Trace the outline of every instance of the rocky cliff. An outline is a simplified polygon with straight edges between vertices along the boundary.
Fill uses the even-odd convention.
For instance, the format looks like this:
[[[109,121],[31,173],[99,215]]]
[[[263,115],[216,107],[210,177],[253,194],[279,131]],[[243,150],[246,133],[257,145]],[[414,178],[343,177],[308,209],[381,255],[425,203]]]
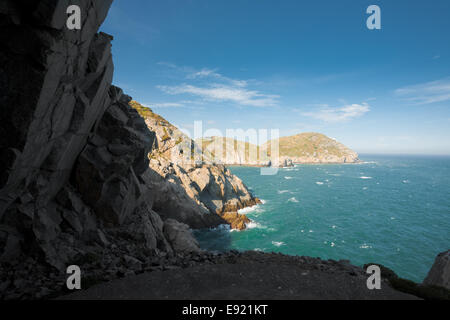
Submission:
[[[240,209],[258,204],[259,200],[255,198],[239,178],[231,173],[224,165],[214,163],[210,154],[203,151],[195,142],[166,120],[148,108],[144,107],[134,100],[129,104],[138,111],[145,120],[147,127],[156,134],[155,147],[149,155],[152,172],[151,176],[148,180],[148,184],[154,191],[154,208],[165,218],[171,218],[187,224],[193,228],[207,227],[227,223],[234,229],[244,229],[249,220],[246,216],[236,212]]]
[[[434,263],[423,283],[425,285],[430,285],[442,287],[450,291],[450,250],[441,253],[436,256]]]
[[[195,140],[199,146],[200,146],[205,154],[209,154],[216,162],[228,165],[249,166],[268,166],[271,164],[271,160],[265,152],[258,146],[249,142],[240,141],[232,138],[215,136],[213,137],[207,137]]]
[[[154,210],[164,208],[165,200],[154,194],[162,192],[152,187],[150,183],[155,174],[149,166],[149,154],[157,143],[156,134],[149,130],[143,118],[129,104],[131,99],[111,84],[114,69],[111,53],[111,36],[96,32],[106,16],[112,0],[81,0],[76,2],[81,8],[82,30],[67,30],[66,25],[68,1],[50,0],[30,2],[7,0],[0,3],[0,106],[0,170],[0,295],[4,298],[22,298],[41,297],[64,287],[65,270],[70,263],[81,266],[85,278],[101,273],[101,278],[106,279],[141,271],[163,259],[187,251],[199,250],[187,226],[173,219],[166,219],[167,211],[161,216]]]
[[[197,140],[197,144],[200,145],[204,153],[212,157],[216,162],[228,165],[263,166],[286,167],[291,166],[296,163],[353,163],[359,161],[357,153],[337,141],[319,133],[302,133],[297,135],[281,138],[269,141],[260,146],[247,142],[239,141],[231,138],[221,137],[210,137]],[[278,147],[278,155],[272,154],[272,147],[275,143]]]

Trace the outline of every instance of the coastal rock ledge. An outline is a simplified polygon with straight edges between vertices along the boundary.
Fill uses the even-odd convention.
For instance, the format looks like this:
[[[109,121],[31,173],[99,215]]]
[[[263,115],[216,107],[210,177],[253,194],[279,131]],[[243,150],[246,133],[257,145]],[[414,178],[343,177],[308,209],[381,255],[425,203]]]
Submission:
[[[441,253],[436,257],[433,265],[423,283],[426,285],[432,285],[446,288],[446,289],[450,290],[450,250]]]

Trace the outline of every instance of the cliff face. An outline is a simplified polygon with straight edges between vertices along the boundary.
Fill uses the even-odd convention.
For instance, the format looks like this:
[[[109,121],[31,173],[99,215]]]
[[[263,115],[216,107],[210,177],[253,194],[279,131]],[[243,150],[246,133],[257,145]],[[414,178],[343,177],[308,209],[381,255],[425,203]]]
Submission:
[[[131,104],[145,119],[145,123],[156,135],[156,146],[149,155],[150,161],[150,168],[153,169],[151,176],[148,180],[148,184],[154,191],[154,208],[165,218],[172,218],[196,228],[212,226],[227,223],[233,228],[244,229],[249,221],[245,215],[238,214],[237,210],[260,203],[258,199],[254,197],[240,179],[229,171],[225,166],[213,163],[211,155],[207,151],[203,153],[201,149],[195,142],[166,120],[133,100]]]
[[[270,166],[279,167],[286,167],[291,166],[295,163],[353,163],[359,161],[357,153],[337,141],[319,133],[302,133],[297,135],[281,138],[269,141],[261,146],[258,146],[248,142],[239,141],[231,138],[219,137],[210,137],[197,140],[197,144],[201,145],[203,152],[213,157],[216,162],[228,165]],[[278,157],[271,154],[273,144],[278,144]]]
[[[249,142],[245,142],[230,138],[224,137],[208,137],[206,138],[198,139],[197,142],[202,148],[203,152],[211,155],[217,162],[229,165],[267,166],[270,166],[270,159],[266,153],[262,153],[263,150],[258,146]]]
[[[154,257],[160,257],[186,250],[199,250],[187,227],[174,220],[164,222],[158,213],[153,210],[153,194],[158,191],[149,187],[148,181],[151,177],[148,154],[156,144],[155,133],[150,131],[138,113],[129,106],[130,97],[124,95],[120,89],[112,86],[113,64],[110,50],[112,37],[97,31],[106,16],[112,0],[87,0],[77,1],[82,13],[82,30],[68,30],[65,25],[68,2],[52,0],[30,2],[10,0],[1,2],[0,9],[1,30],[0,35],[0,122],[0,265],[0,287],[3,294],[36,296],[45,294],[49,289],[38,286],[47,280],[57,287],[59,282],[49,280],[71,264],[79,264],[85,275],[94,269],[112,277],[124,270],[139,270]]]

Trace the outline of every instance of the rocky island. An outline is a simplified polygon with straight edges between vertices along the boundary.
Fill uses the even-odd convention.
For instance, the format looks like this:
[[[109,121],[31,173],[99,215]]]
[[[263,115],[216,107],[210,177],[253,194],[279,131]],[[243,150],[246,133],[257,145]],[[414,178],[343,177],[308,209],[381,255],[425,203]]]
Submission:
[[[190,229],[216,226],[225,222],[236,228],[243,228],[246,218],[237,214],[238,209],[258,203],[239,178],[222,165],[205,161],[184,163],[182,144],[187,143],[195,150],[195,143],[177,136],[175,127],[149,109],[144,109],[112,83],[114,65],[111,53],[112,36],[97,31],[108,13],[112,0],[78,0],[82,13],[82,29],[76,32],[65,27],[67,2],[48,0],[25,3],[13,0],[5,0],[0,6],[1,27],[0,40],[0,119],[2,123],[0,143],[0,298],[12,300],[54,298],[67,294],[66,273],[68,265],[78,265],[83,272],[82,290],[67,299],[132,298],[269,298],[415,299],[420,290],[401,292],[402,286],[393,287],[385,278],[382,290],[370,291],[364,287],[366,279],[364,270],[345,261],[324,261],[316,258],[294,257],[268,253],[206,252],[200,249]],[[357,158],[337,149],[321,160],[350,162]],[[439,259],[439,267],[434,268],[430,281],[448,281],[448,274],[442,277],[438,275],[444,263]],[[317,150],[313,147],[306,153],[286,154],[310,161]],[[255,292],[255,283],[259,283],[262,275],[265,282]],[[278,278],[280,266],[287,278]],[[321,143],[322,137],[304,138]],[[187,282],[193,285],[180,290]]]

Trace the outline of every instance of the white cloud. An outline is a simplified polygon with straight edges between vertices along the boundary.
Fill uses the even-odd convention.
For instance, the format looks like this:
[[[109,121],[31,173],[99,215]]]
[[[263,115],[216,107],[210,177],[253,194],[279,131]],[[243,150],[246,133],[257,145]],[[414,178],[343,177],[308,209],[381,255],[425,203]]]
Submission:
[[[178,66],[172,63],[168,62],[161,61],[156,64],[167,68],[172,69],[181,74],[185,79],[194,80],[202,80],[213,79],[217,81],[224,82],[228,84],[233,86],[244,87],[248,85],[248,81],[244,80],[237,79],[233,79],[225,76],[217,72],[217,69],[213,69],[203,68],[200,70],[187,66]]]
[[[439,80],[410,86],[406,86],[395,90],[395,94],[403,99],[403,100],[411,102],[418,105],[428,104],[450,100],[450,78],[448,78]]]
[[[280,96],[274,95],[267,95],[253,90],[249,90],[245,88],[219,84],[213,84],[208,87],[202,87],[185,84],[178,86],[156,86],[166,93],[173,95],[184,94],[189,94],[201,97],[206,100],[232,102],[242,105],[260,107],[268,107],[277,105],[277,99]]]
[[[218,77],[221,75],[215,72],[215,70],[212,70],[204,68],[204,69],[195,72],[188,75],[187,78],[191,79],[202,78],[210,76]]]
[[[167,102],[165,103],[150,103],[142,104],[146,107],[151,108],[165,108],[178,107],[182,107],[185,105],[181,103],[177,103]]]
[[[247,81],[243,80],[239,80],[226,77],[212,69],[203,68],[203,69],[199,71],[195,71],[187,75],[186,79],[196,79],[209,78],[213,78],[220,81],[226,82],[233,86],[242,87],[248,86],[247,85]]]
[[[344,106],[340,108],[323,108],[317,111],[302,113],[303,116],[311,117],[322,121],[331,123],[332,122],[344,122],[356,118],[360,117],[370,111],[370,106],[365,102],[361,104],[353,104]]]
[[[266,107],[278,106],[278,95],[265,94],[257,90],[248,88],[250,82],[255,86],[255,80],[245,80],[229,78],[217,72],[217,69],[204,68],[200,70],[189,67],[180,67],[174,64],[167,62],[160,62],[157,64],[168,68],[173,69],[178,73],[181,79],[189,82],[179,85],[172,86],[160,85],[156,87],[166,93],[172,95],[177,95],[188,94],[194,96],[199,97],[201,101],[231,102],[243,106]]]

